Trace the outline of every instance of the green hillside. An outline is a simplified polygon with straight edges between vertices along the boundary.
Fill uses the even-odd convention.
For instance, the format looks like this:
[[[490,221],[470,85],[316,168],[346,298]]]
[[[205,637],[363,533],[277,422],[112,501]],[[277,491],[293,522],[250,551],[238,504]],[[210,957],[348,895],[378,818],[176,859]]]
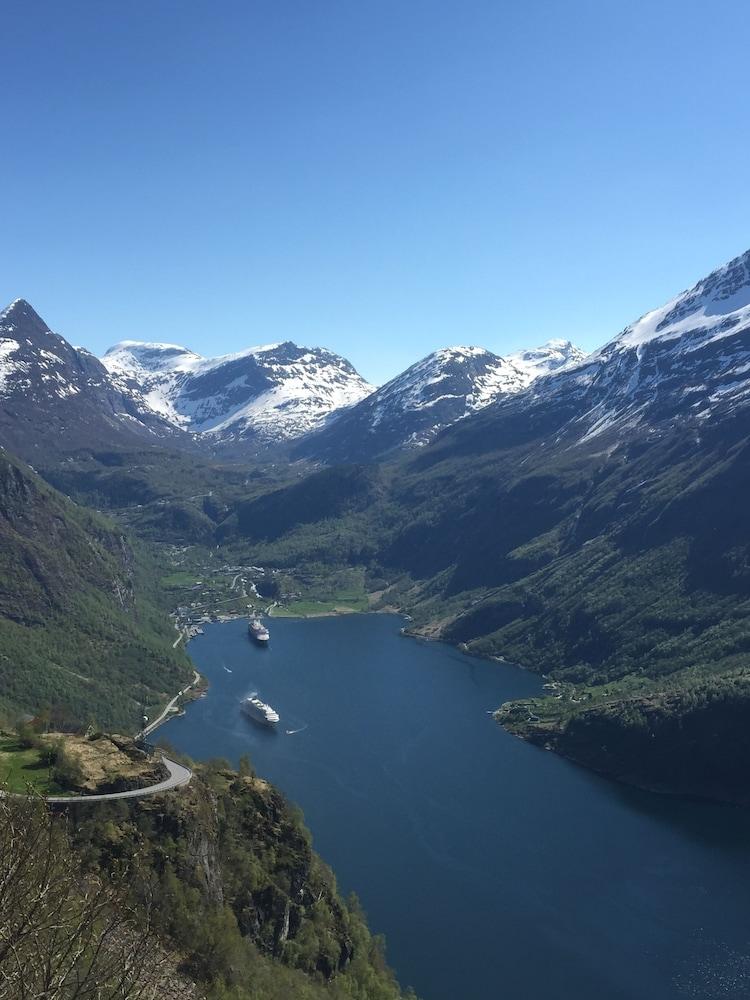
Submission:
[[[61,725],[85,724],[94,718],[101,726],[136,729],[144,703],[149,710],[179,689],[191,672],[184,652],[172,648],[175,636],[154,583],[158,576],[149,558],[111,522],[72,503],[4,451],[0,453],[0,710],[11,722],[20,714],[49,709]]]

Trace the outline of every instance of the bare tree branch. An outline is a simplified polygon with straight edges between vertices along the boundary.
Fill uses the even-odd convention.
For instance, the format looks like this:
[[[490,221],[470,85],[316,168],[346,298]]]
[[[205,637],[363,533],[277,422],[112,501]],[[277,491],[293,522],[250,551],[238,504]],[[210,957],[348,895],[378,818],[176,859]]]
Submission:
[[[161,987],[173,964],[153,933],[148,892],[143,907],[136,910],[128,904],[125,881],[83,873],[68,836],[64,820],[51,815],[43,800],[30,796],[26,798],[0,797],[0,1000],[147,1000],[161,996]]]

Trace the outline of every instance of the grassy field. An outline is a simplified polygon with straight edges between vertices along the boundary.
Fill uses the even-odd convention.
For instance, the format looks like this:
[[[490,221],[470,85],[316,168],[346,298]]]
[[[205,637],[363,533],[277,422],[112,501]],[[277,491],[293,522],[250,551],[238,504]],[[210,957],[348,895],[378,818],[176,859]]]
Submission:
[[[160,581],[161,586],[168,589],[183,588],[190,588],[203,579],[201,574],[182,571],[178,571],[162,577]]]
[[[42,761],[40,751],[35,748],[23,748],[16,736],[3,733],[0,737],[0,782],[11,792],[25,793],[30,788],[41,794],[57,794],[64,791],[51,777],[48,765]]]
[[[368,610],[368,601],[365,595],[324,601],[308,600],[291,601],[288,605],[274,607],[271,612],[272,617],[312,617],[316,616],[363,612]]]

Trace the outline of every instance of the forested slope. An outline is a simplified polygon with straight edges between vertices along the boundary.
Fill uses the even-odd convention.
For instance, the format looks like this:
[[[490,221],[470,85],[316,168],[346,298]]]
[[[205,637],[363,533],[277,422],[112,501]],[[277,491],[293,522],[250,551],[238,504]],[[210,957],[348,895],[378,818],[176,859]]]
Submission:
[[[143,705],[154,705],[180,688],[191,672],[184,652],[172,649],[175,634],[155,590],[155,571],[145,554],[131,545],[119,529],[98,515],[73,504],[6,452],[0,449],[0,707],[10,722],[21,712],[34,713],[45,707],[52,709],[61,724],[83,724],[95,719],[101,726],[137,729]]]

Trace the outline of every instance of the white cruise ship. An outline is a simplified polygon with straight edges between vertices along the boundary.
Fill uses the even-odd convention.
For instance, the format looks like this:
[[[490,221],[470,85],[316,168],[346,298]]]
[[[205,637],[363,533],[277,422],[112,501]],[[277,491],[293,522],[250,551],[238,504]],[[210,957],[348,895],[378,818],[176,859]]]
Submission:
[[[254,693],[242,701],[241,706],[241,710],[252,719],[268,726],[273,727],[277,725],[280,718],[277,712],[269,705],[261,701],[257,694],[258,693]]]
[[[270,638],[270,635],[268,630],[258,618],[250,621],[248,628],[250,636],[257,642],[261,644],[267,644]]]

